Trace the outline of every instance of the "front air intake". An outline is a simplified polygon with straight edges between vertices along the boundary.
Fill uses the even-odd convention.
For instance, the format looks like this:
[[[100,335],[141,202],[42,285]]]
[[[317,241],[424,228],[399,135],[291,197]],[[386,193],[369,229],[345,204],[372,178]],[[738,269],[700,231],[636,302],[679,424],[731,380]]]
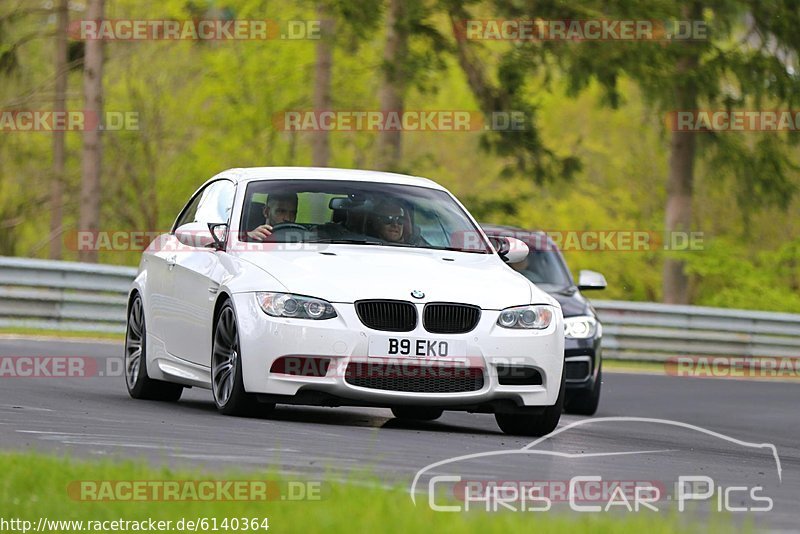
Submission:
[[[390,391],[422,393],[459,393],[479,391],[484,387],[484,375],[483,368],[421,365],[410,362],[400,364],[396,362],[387,363],[379,362],[350,362],[347,367],[345,377],[347,383],[358,387]]]

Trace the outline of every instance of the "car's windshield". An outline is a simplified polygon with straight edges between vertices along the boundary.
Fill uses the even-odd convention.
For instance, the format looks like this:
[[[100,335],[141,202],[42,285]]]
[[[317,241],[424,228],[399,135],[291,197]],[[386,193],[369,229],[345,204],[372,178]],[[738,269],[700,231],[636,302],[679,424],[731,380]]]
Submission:
[[[240,226],[240,238],[245,241],[263,240],[277,242],[335,243],[443,249],[487,254],[492,253],[491,247],[465,213],[449,194],[443,191],[416,186],[370,182],[327,180],[264,180],[249,183],[246,190]],[[269,225],[271,234],[266,237],[254,231],[261,225]]]
[[[517,230],[507,230],[492,228],[486,231],[491,238],[502,236],[513,237],[521,240],[528,246],[530,253],[520,262],[509,264],[509,266],[522,274],[531,281],[546,291],[557,291],[567,288],[573,284],[567,265],[560,251],[554,242],[544,232],[533,232]]]
[[[564,288],[571,284],[566,266],[558,250],[536,250],[531,248],[531,250],[527,257],[521,262],[512,265],[510,266],[525,276],[534,283],[543,289],[553,291]]]

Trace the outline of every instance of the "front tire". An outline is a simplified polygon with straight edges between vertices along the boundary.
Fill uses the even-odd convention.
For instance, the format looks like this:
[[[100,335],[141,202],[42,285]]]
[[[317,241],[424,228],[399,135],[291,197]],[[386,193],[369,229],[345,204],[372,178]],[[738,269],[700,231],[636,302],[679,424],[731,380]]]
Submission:
[[[601,364],[593,386],[591,390],[581,390],[571,394],[570,398],[566,401],[566,412],[570,414],[591,416],[595,414],[598,409],[601,389],[602,377],[602,364]]]
[[[147,370],[146,347],[146,330],[145,317],[141,297],[137,294],[129,307],[124,353],[124,364],[127,389],[131,398],[175,402],[181,397],[184,388],[180,385],[152,379],[148,375]]]
[[[531,414],[509,413],[496,413],[495,416],[497,424],[504,433],[512,435],[527,436],[543,436],[552,432],[557,426],[564,408],[566,384],[565,380],[566,374],[565,369],[563,369],[559,392],[555,405],[546,407],[541,413]]]
[[[214,331],[214,339],[211,366],[212,376],[212,390],[216,406],[219,412],[225,415],[240,416],[256,415],[259,411],[266,412],[275,405],[259,404],[255,396],[246,392],[243,383],[242,365],[237,323],[233,307],[229,300],[222,307],[219,313]]]
[[[396,418],[401,420],[424,421],[432,421],[440,418],[443,414],[443,409],[432,407],[404,406],[397,406],[391,408],[393,414]]]

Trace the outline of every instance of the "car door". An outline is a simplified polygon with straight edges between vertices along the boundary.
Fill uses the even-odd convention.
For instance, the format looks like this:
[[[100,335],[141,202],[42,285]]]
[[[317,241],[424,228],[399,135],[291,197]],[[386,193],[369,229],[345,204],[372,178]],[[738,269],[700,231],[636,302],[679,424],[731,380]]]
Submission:
[[[170,275],[166,277],[168,284],[166,291],[173,309],[164,324],[164,337],[168,353],[176,357],[206,367],[210,366],[213,308],[219,286],[225,273],[218,256],[226,253],[212,248],[193,247],[179,243],[168,267]],[[184,220],[182,224],[191,222],[208,223],[229,223],[234,199],[235,185],[227,179],[221,179],[207,185],[201,193],[193,220]]]
[[[201,197],[201,192],[197,192],[189,200],[181,211],[171,233],[159,235],[150,245],[143,255],[144,267],[147,271],[147,282],[145,286],[145,303],[147,316],[150,320],[147,329],[148,335],[157,338],[161,343],[152,347],[159,348],[165,342],[166,324],[171,322],[174,311],[174,304],[168,290],[171,288],[174,280],[173,271],[177,249],[180,245],[174,235],[174,229],[188,222],[194,221],[197,210]]]

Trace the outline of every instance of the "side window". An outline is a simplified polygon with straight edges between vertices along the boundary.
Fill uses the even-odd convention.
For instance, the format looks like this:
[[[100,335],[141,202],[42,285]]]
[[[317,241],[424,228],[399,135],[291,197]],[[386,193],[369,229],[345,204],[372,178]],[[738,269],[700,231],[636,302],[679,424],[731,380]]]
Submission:
[[[190,222],[194,221],[198,206],[201,199],[202,194],[198,194],[193,197],[185,207],[182,212],[179,218],[176,222],[173,231],[179,227]]]
[[[175,224],[175,228],[191,222],[212,223],[228,223],[233,204],[235,189],[233,183],[227,180],[219,180],[210,184],[193,198],[185,208],[179,219]]]
[[[230,215],[233,205],[235,188],[232,182],[225,180],[220,180],[209,185],[203,192],[195,216],[195,222],[208,223],[226,223],[230,220]]]

